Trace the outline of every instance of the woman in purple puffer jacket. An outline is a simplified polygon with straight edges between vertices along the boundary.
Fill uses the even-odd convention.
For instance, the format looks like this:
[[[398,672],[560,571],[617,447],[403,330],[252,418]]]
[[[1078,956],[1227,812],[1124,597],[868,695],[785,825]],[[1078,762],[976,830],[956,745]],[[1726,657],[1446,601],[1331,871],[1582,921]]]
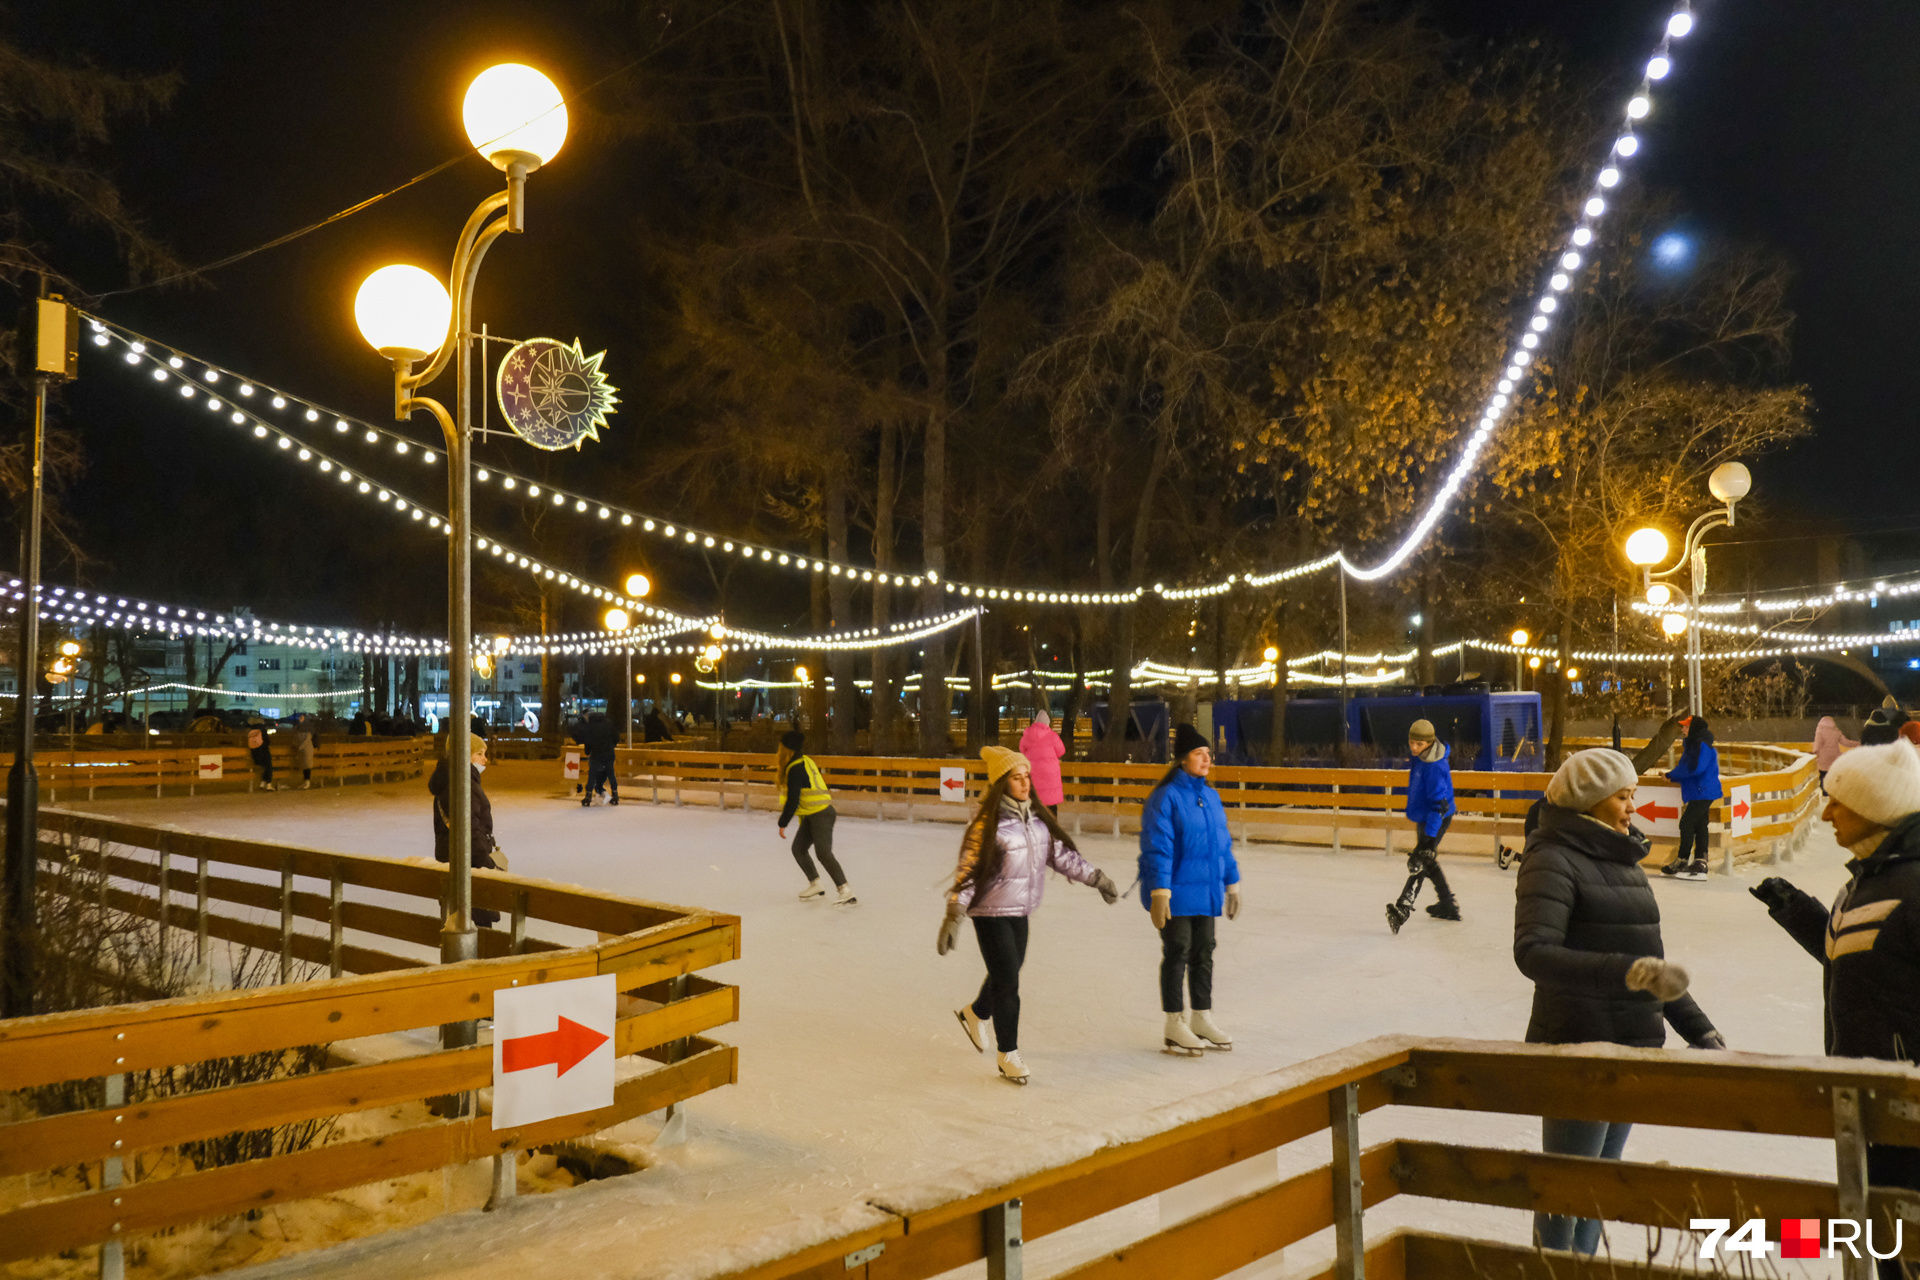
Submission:
[[[1048,868],[1099,891],[1110,906],[1120,895],[1111,878],[1085,861],[1047,808],[1033,803],[1031,762],[1018,752],[991,746],[981,749],[989,781],[976,814],[968,824],[936,949],[943,956],[957,943],[962,918],[971,918],[988,974],[976,1000],[955,1013],[977,1051],[984,1052],[982,1023],[993,1022],[999,1073],[1013,1083],[1026,1084],[1029,1073],[1018,1052],[1019,975],[1028,939],[1028,918],[1041,903]]]

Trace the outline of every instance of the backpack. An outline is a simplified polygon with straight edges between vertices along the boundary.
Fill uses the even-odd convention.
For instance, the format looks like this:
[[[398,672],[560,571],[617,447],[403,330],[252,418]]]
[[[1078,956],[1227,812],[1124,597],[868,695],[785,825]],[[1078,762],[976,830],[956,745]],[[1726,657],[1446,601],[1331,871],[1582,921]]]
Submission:
[[[256,728],[249,728],[247,735],[247,744],[250,749],[258,749],[265,745],[263,730]]]

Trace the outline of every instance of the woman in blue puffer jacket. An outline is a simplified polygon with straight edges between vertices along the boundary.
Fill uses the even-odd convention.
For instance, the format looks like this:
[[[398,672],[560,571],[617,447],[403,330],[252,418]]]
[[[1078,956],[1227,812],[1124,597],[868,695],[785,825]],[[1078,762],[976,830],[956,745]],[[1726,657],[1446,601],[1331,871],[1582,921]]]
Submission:
[[[1713,735],[1705,718],[1697,715],[1690,718],[1681,757],[1677,766],[1666,774],[1667,780],[1680,784],[1683,806],[1679,824],[1680,844],[1673,860],[1661,869],[1663,876],[1705,881],[1708,873],[1707,852],[1708,828],[1712,805],[1722,799],[1722,787]]]
[[[1223,913],[1235,919],[1240,907],[1239,874],[1222,801],[1207,779],[1213,761],[1208,743],[1191,725],[1179,725],[1174,742],[1175,764],[1150,794],[1144,806],[1140,839],[1139,874],[1142,900],[1162,938],[1161,995],[1165,1016],[1164,1045],[1167,1052],[1199,1055],[1204,1048],[1231,1049],[1233,1040],[1212,1021],[1212,958],[1215,942],[1215,919]],[[1182,993],[1183,979],[1192,999],[1190,1016]]]

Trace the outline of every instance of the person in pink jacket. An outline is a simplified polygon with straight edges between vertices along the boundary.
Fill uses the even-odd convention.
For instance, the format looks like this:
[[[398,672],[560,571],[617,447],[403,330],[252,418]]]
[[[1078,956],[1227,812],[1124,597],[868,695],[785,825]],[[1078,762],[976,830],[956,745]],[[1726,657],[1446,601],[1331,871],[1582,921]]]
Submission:
[[[1837,758],[1844,752],[1860,745],[1857,741],[1847,738],[1830,716],[1823,716],[1817,724],[1813,737],[1814,754],[1823,792],[1826,775]]]
[[[1060,761],[1065,756],[1065,747],[1059,735],[1051,728],[1049,711],[1042,709],[1036,715],[1033,721],[1023,732],[1018,745],[1019,752],[1030,762],[1034,798],[1056,813],[1064,799],[1064,793]]]

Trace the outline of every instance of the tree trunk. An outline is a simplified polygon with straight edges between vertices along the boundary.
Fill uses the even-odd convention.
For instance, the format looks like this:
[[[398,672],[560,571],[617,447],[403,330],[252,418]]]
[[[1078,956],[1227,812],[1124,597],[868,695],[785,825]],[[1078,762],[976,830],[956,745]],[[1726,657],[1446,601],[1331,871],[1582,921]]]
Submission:
[[[876,576],[872,597],[872,626],[883,639],[891,619],[888,577],[893,568],[894,515],[898,437],[897,423],[884,422],[879,432],[873,546]],[[896,750],[897,703],[893,680],[893,650],[878,646],[871,651],[872,707],[870,726],[870,748],[874,755],[888,754]]]
[[[1112,684],[1110,688],[1108,726],[1103,742],[1102,759],[1117,760],[1127,756],[1125,733],[1131,721],[1131,668],[1133,664],[1137,616],[1145,601],[1117,607]],[[1169,459],[1171,446],[1168,437],[1163,433],[1157,438],[1135,511],[1129,561],[1131,583],[1143,582],[1146,571],[1153,499]]]
[[[558,735],[562,730],[560,689],[561,675],[558,655],[549,650],[541,654],[541,703],[540,722],[542,735]],[[559,601],[554,587],[542,584],[540,590],[540,624],[543,648],[548,648],[559,623]]]
[[[1276,604],[1274,610],[1273,646],[1277,652],[1270,695],[1272,710],[1266,758],[1266,764],[1271,767],[1279,767],[1285,758],[1285,727],[1289,685],[1289,669],[1286,664],[1287,650],[1283,620],[1285,605],[1284,601]]]
[[[1571,605],[1562,609],[1559,628],[1556,670],[1549,675],[1548,698],[1550,721],[1550,731],[1545,769],[1550,772],[1557,770],[1563,760],[1567,682],[1566,674],[1570,660],[1570,646],[1572,622]]]
[[[810,678],[805,693],[806,730],[816,748],[826,742],[828,715],[827,673],[825,650],[816,650],[806,655]],[[829,629],[828,590],[824,571],[810,574],[810,612],[812,631],[817,635],[825,635]],[[825,558],[824,538],[816,529],[812,536],[812,556],[817,561]]]
[[[1226,676],[1227,660],[1226,612],[1224,596],[1215,596],[1213,600],[1212,617],[1210,623],[1212,634],[1212,653],[1214,673],[1213,698],[1215,702],[1224,702],[1228,697]]]
[[[946,575],[947,427],[949,376],[944,315],[937,315],[929,343],[930,353],[927,390],[931,404],[925,427],[923,447],[922,539],[927,577],[922,593],[922,613],[929,617],[940,614],[945,587],[938,579]],[[949,722],[950,702],[946,686],[947,654],[945,632],[927,638],[922,659],[920,705],[920,753],[926,757],[945,757],[950,753]]]
[[[1061,735],[1068,759],[1075,758],[1078,715],[1086,702],[1087,688],[1084,655],[1082,612],[1076,608],[1070,615],[1069,657],[1074,676],[1063,710]]]
[[[845,755],[852,753],[856,746],[859,693],[857,686],[858,655],[852,650],[834,649],[828,655],[834,680],[833,703],[829,741],[832,754]],[[843,474],[836,469],[827,477],[823,496],[827,529],[828,559],[831,564],[845,564],[849,561],[845,481]],[[827,582],[833,627],[838,630],[852,631],[852,575],[828,571]]]
[[[1433,588],[1434,569],[1430,558],[1423,558],[1419,579],[1419,610],[1417,679],[1423,687],[1437,683],[1433,647],[1435,602]]]

